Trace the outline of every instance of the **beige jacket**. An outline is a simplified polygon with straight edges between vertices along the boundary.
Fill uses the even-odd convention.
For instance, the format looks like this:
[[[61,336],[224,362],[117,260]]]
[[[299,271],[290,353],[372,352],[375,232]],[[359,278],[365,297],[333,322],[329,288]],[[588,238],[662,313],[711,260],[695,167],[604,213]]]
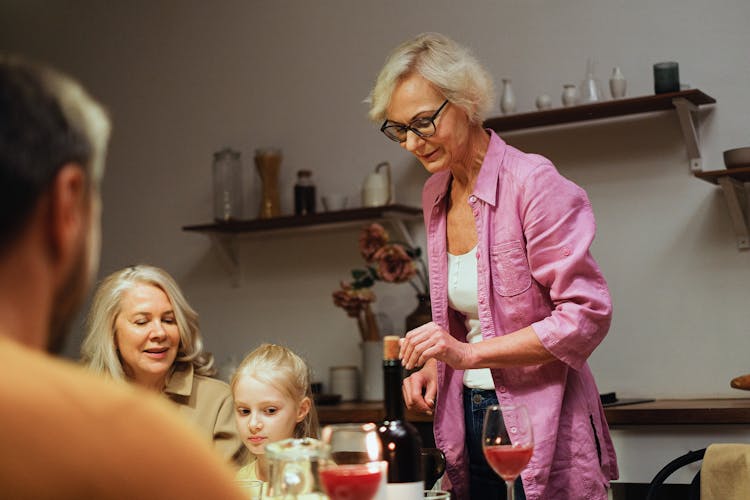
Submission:
[[[242,465],[245,449],[236,429],[231,391],[229,385],[222,381],[208,377],[195,374],[192,365],[180,363],[170,377],[164,391],[169,398],[177,404],[178,411],[196,426],[203,437],[213,442],[215,448],[225,459],[238,465]]]

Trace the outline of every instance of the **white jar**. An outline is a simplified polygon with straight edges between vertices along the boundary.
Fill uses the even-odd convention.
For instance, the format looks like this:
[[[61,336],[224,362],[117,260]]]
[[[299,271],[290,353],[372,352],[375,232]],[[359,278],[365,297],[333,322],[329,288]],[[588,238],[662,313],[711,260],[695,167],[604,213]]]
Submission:
[[[563,105],[567,107],[575,105],[578,98],[578,91],[576,85],[572,84],[564,84],[563,89],[562,95],[561,97]]]
[[[549,95],[545,94],[540,94],[536,99],[535,104],[538,110],[542,110],[549,109],[552,105],[552,100]]]
[[[359,383],[358,368],[355,366],[334,366],[330,368],[330,393],[341,395],[341,401],[355,401],[359,399]]]

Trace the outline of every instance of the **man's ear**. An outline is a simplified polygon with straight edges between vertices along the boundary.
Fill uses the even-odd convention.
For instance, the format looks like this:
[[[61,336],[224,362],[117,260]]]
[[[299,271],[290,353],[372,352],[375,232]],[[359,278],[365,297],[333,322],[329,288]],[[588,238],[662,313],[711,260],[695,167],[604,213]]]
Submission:
[[[88,180],[83,168],[79,165],[74,163],[67,163],[59,170],[49,190],[49,215],[48,222],[49,226],[50,246],[53,257],[63,261],[71,255],[76,255],[86,235],[89,213],[89,197]]]

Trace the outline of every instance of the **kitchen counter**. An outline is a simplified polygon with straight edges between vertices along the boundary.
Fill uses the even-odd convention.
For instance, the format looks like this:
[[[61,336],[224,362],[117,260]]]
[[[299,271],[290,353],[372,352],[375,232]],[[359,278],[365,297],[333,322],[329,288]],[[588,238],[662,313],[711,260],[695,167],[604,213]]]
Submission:
[[[382,421],[385,415],[384,402],[345,402],[334,405],[317,405],[317,409],[319,420],[322,425],[338,423],[359,422],[377,422]],[[414,412],[406,410],[406,418],[409,422],[418,423],[432,422],[432,416]]]
[[[609,426],[616,427],[638,425],[699,425],[750,424],[750,398],[717,398],[715,399],[660,399],[649,402],[605,407],[605,412]],[[334,405],[322,405],[317,407],[321,424],[353,422],[378,422],[384,418],[383,402],[351,402]],[[432,421],[432,416],[407,411],[407,420],[416,423],[427,423]]]

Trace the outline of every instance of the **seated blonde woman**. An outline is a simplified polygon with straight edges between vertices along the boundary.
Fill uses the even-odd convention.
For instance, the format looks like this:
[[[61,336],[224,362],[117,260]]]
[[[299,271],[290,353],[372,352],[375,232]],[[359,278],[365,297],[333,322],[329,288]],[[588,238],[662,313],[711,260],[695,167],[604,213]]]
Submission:
[[[232,396],[228,384],[212,378],[215,373],[212,355],[204,351],[196,313],[190,306],[173,278],[165,270],[147,265],[136,265],[114,272],[103,280],[97,288],[87,320],[87,334],[82,346],[82,360],[92,371],[105,374],[117,380],[129,381],[149,390],[161,392],[175,403],[178,410],[208,439],[212,440],[217,451],[226,459],[239,464],[242,460],[243,445],[234,425]]]

